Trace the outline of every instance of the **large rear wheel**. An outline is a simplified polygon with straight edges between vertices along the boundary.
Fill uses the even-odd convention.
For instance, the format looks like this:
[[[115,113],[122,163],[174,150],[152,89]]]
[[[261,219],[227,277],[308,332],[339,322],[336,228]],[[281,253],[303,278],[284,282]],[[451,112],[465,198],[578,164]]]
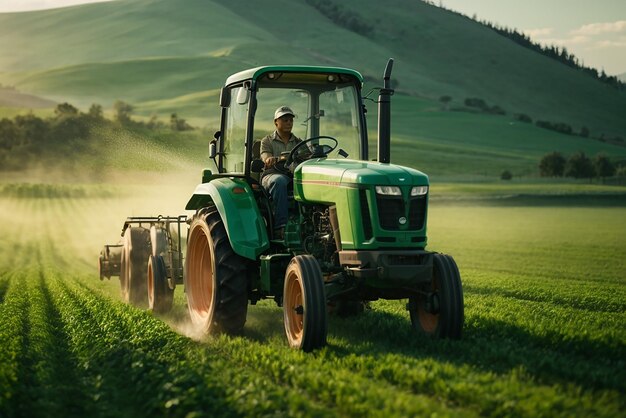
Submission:
[[[146,279],[148,259],[150,254],[149,237],[149,230],[141,227],[134,227],[130,226],[124,231],[120,271],[120,281],[122,297],[126,303],[130,303],[136,306],[145,306],[147,302]]]
[[[308,352],[326,345],[327,327],[327,308],[322,274],[318,262],[312,255],[300,255],[293,258],[287,268],[285,276],[283,298],[284,320],[284,327],[290,346]]]
[[[167,280],[167,272],[165,263],[162,256],[158,256],[150,255],[148,263],[147,274],[147,283],[148,305],[151,310],[156,313],[166,313],[170,311],[172,307],[174,290],[169,287]]]
[[[232,250],[223,222],[217,210],[212,209],[195,216],[190,227],[188,241],[186,261],[185,288],[191,321],[201,326],[206,333],[215,333],[224,332],[230,334],[237,334],[241,332],[246,321],[247,307],[247,291],[246,260]]]
[[[409,299],[408,307],[413,328],[418,332],[434,338],[442,338],[457,339],[461,337],[464,319],[464,307],[462,285],[459,270],[454,260],[451,256],[443,254],[434,254],[433,276],[430,284],[424,293]]]

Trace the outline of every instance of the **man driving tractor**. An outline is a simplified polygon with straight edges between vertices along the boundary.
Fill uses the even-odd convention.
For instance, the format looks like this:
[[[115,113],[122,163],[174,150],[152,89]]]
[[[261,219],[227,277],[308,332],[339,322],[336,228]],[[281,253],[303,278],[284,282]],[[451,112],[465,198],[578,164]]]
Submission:
[[[262,175],[261,182],[262,186],[267,189],[271,196],[274,204],[274,236],[278,238],[282,238],[284,234],[284,228],[288,219],[288,185],[291,180],[287,175],[278,171],[274,167],[281,157],[281,154],[292,150],[301,140],[292,134],[293,122],[295,115],[291,108],[286,106],[282,106],[275,110],[274,119],[274,123],[276,130],[262,139],[261,144],[261,158],[265,165],[265,169]]]

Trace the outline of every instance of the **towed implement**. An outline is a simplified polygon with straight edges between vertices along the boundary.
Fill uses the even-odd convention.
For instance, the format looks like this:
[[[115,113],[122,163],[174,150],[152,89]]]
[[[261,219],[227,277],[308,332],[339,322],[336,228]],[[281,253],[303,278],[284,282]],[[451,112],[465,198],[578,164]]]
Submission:
[[[290,346],[309,352],[326,344],[328,313],[347,315],[360,313],[369,301],[380,299],[405,299],[414,331],[436,338],[460,338],[464,320],[463,296],[460,273],[452,256],[426,250],[429,177],[416,169],[390,164],[390,100],[393,93],[390,82],[393,60],[388,60],[378,98],[378,153],[376,161],[370,161],[364,99],[361,94],[363,78],[359,72],[345,68],[306,66],[270,66],[254,68],[229,76],[220,94],[221,127],[209,145],[209,154],[217,169],[203,171],[202,179],[184,209],[193,212],[191,216],[127,218],[119,244],[104,246],[99,259],[100,278],[118,276],[125,301],[166,313],[171,307],[174,288],[184,284],[190,318],[208,333],[240,334],[245,325],[248,305],[263,299],[272,299],[283,308],[285,333]],[[277,167],[290,177],[288,221],[280,230],[274,228],[275,203],[260,181],[264,166],[260,153],[260,139],[272,131],[273,109],[287,104],[297,116],[293,131],[304,140],[283,156]]]

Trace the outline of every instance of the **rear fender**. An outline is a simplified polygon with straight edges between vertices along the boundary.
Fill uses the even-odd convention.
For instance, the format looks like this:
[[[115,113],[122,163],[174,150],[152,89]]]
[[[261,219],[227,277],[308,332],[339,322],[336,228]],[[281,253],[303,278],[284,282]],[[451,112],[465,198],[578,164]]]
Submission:
[[[258,259],[259,255],[269,248],[269,240],[265,225],[252,191],[247,182],[241,179],[221,177],[212,179],[210,182],[199,184],[196,188],[193,195],[187,204],[185,210],[197,210],[211,204],[215,205],[224,223],[231,246],[236,254],[254,260]]]

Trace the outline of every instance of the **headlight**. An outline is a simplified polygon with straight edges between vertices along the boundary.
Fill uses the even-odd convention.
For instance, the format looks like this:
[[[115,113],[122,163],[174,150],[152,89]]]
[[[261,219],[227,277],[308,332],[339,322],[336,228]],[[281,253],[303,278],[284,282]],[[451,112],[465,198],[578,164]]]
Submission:
[[[380,195],[391,196],[401,196],[401,191],[399,187],[395,186],[376,186],[376,193]]]
[[[416,186],[411,189],[411,196],[422,196],[427,194],[428,192],[428,186]]]

